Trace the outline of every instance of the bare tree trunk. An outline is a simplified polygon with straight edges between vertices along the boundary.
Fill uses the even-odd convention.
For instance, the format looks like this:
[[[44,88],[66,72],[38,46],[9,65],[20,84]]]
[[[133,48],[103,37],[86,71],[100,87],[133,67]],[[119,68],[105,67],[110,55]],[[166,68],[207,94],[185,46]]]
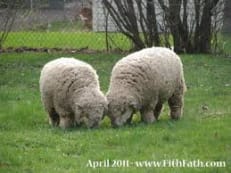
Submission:
[[[180,27],[181,23],[180,14],[182,0],[169,0],[169,20],[171,32],[173,36],[174,44],[174,50],[177,52],[183,52],[182,45],[183,47],[182,43],[180,29],[179,25]]]
[[[200,39],[200,16],[201,4],[201,0],[194,0],[195,12],[195,22],[196,24],[195,29],[194,40],[193,38],[194,44],[194,52],[196,49],[196,43],[198,43]]]
[[[213,10],[216,6],[218,2],[223,0],[194,0],[194,14],[190,11],[189,7],[193,6],[189,0],[168,0],[168,2],[165,0],[157,0],[160,6],[164,13],[163,22],[166,27],[160,28],[165,30],[163,32],[165,36],[170,32],[171,36],[173,37],[174,51],[178,52],[197,53],[210,53],[212,48],[211,44],[213,36],[213,30],[214,25],[212,24]],[[156,0],[113,0],[109,3],[108,0],[103,0],[103,3],[107,9],[121,32],[131,39],[135,46],[135,49],[141,49],[141,48],[153,46],[153,45],[158,46],[161,44],[160,37],[158,30],[158,26],[156,10]],[[170,43],[166,39],[168,37],[164,37],[165,41],[166,44]],[[146,14],[143,12],[146,7]]]
[[[107,10],[103,9],[103,11],[105,18],[105,39],[106,51],[109,52],[109,45],[108,30],[108,25],[109,13],[105,11]]]
[[[225,33],[227,33],[231,34],[231,0],[225,0],[225,4],[224,15],[224,23],[222,31]]]
[[[188,27],[188,10],[187,8],[188,0],[169,0],[169,6],[165,5],[164,0],[158,0],[161,7],[165,13],[167,17],[166,19],[169,25],[170,30],[173,37],[174,47],[175,52],[182,52],[182,51],[190,53],[194,52],[207,53],[211,52],[212,29],[212,9],[215,8],[219,0],[194,0],[195,12],[195,18],[193,22],[195,23],[195,28],[194,26]],[[182,19],[180,11],[183,10],[182,13]],[[181,4],[183,8],[181,10]]]
[[[211,52],[211,48],[212,30],[212,12],[211,12],[212,10],[217,4],[219,0],[204,0],[204,2],[203,11],[199,28],[199,39],[197,43],[195,45],[195,50],[196,52],[205,53],[209,53]]]
[[[1,49],[8,36],[9,32],[10,32],[15,21],[18,5],[19,5],[17,0],[13,0],[15,1],[8,1],[0,2],[1,7],[2,5],[6,7],[7,8],[2,9],[0,15],[1,21],[3,21],[1,28],[0,37],[0,49]]]
[[[164,0],[158,0],[163,10],[166,15],[166,19],[170,29],[171,33],[173,37],[174,51],[177,52],[183,52],[183,47],[182,42],[181,35],[180,31],[182,23],[181,22],[180,16],[181,6],[182,0],[169,0],[169,7],[166,6]]]
[[[154,45],[159,46],[160,44],[160,40],[158,32],[156,17],[154,2],[154,0],[146,0],[146,5],[140,0],[113,0],[109,2],[109,0],[103,0],[102,2],[105,7],[108,11],[109,13],[116,25],[122,33],[128,37],[132,41],[134,45],[134,49],[137,50],[141,49],[145,47],[149,47]],[[146,14],[144,13],[145,9],[146,7]]]
[[[149,46],[153,46],[153,42],[155,46],[156,45],[160,45],[160,40],[158,31],[156,15],[154,0],[147,0],[147,9],[146,7],[147,13],[147,26],[149,37],[150,38],[147,44]]]
[[[189,28],[188,20],[189,22],[188,17],[188,11],[191,9],[188,9],[188,0],[183,0],[183,16],[182,18],[183,22],[179,25],[180,29],[181,37],[183,46],[181,47],[184,47],[184,51],[189,52],[187,53],[192,53],[193,51],[192,40],[191,36],[192,36],[193,29],[192,27],[194,26],[190,26]]]

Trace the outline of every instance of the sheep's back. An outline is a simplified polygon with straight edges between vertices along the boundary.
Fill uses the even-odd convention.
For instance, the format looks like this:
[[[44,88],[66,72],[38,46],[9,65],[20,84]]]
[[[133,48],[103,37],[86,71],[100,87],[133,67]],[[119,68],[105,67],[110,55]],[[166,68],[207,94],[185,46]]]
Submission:
[[[147,48],[129,55],[120,60],[114,67],[112,73],[110,86],[110,90],[117,90],[122,87],[124,90],[124,88],[132,90],[142,96],[147,98],[151,95],[159,94],[163,99],[168,97],[172,94],[177,86],[180,82],[183,77],[183,69],[181,61],[179,57],[172,51],[166,48],[161,48],[157,47],[155,48]]]
[[[40,89],[42,93],[46,94],[56,95],[54,94],[59,95],[63,97],[68,96],[68,93],[90,86],[99,87],[99,86],[96,73],[94,69],[88,64],[73,58],[60,58],[50,62],[45,65],[41,72],[40,83]]]

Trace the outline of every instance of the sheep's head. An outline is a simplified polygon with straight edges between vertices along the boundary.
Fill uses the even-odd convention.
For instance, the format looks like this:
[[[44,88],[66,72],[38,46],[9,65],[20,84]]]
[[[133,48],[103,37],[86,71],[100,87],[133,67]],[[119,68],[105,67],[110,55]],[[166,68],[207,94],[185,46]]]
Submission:
[[[136,110],[136,103],[133,101],[131,101],[126,98],[120,97],[122,98],[112,98],[108,97],[108,115],[111,120],[111,123],[113,127],[119,127],[130,121],[130,120],[132,117],[133,112]]]
[[[100,93],[96,94],[95,92],[92,96],[92,93],[89,93],[86,95],[90,94],[90,95],[86,97],[82,97],[80,101],[77,104],[76,102],[75,111],[75,120],[77,124],[83,124],[89,128],[93,128],[98,127],[100,122],[103,118],[106,113],[107,109],[107,102],[105,97]]]
[[[63,116],[61,117],[60,118],[59,127],[63,128],[64,129],[69,128],[74,126],[75,122],[76,121],[74,121],[72,116]]]

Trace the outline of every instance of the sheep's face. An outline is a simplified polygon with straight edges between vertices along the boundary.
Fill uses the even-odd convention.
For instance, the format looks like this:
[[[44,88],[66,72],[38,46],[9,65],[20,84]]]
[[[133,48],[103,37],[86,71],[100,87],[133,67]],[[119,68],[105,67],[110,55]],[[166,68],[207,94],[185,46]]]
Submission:
[[[59,127],[63,128],[64,129],[72,127],[74,124],[74,119],[73,121],[72,117],[68,116],[63,116],[61,117],[60,118]]]
[[[117,104],[114,102],[110,102],[108,106],[108,115],[111,120],[111,123],[113,127],[119,127],[126,123],[130,118],[131,117],[133,112],[133,108],[130,105],[126,104]]]
[[[107,101],[105,97],[102,93],[97,90],[88,90],[82,94],[80,100],[78,97],[75,104],[75,120],[77,124],[83,124],[89,128],[91,128],[98,127],[98,126],[100,122],[103,118],[106,113],[107,109]]]
[[[104,110],[104,105],[100,104],[101,105],[97,105],[87,106],[83,108],[82,114],[85,118],[85,121],[84,122],[87,127],[90,128],[98,127],[100,122],[103,118],[104,112],[105,108]]]
[[[75,116],[75,120],[77,124],[83,124],[89,128],[93,128],[98,127],[101,120],[102,120],[106,110],[107,110],[107,103],[105,102],[106,103],[101,103],[95,104],[97,103],[92,104],[90,103],[79,105],[76,106]]]
[[[87,104],[89,105],[83,105],[79,106],[79,104],[76,108],[75,113],[75,120],[78,125],[83,124],[89,128],[94,128],[98,127],[99,123],[103,118],[104,113],[105,109],[104,105],[103,104],[95,105]]]

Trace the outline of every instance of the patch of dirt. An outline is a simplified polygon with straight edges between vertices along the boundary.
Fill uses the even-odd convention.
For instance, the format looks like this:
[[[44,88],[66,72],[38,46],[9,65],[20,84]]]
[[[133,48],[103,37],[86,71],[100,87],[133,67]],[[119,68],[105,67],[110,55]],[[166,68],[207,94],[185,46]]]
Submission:
[[[0,161],[0,168],[9,167],[11,166],[7,163],[1,163]]]
[[[9,48],[4,48],[0,49],[0,53],[14,53],[33,52],[37,52],[54,53],[58,52],[70,54],[81,53],[91,54],[102,53],[127,53],[127,51],[124,51],[120,49],[114,49],[109,51],[105,50],[97,50],[89,49],[88,47],[84,47],[79,49],[67,48],[40,48],[22,47],[15,48],[11,47],[7,47]]]

